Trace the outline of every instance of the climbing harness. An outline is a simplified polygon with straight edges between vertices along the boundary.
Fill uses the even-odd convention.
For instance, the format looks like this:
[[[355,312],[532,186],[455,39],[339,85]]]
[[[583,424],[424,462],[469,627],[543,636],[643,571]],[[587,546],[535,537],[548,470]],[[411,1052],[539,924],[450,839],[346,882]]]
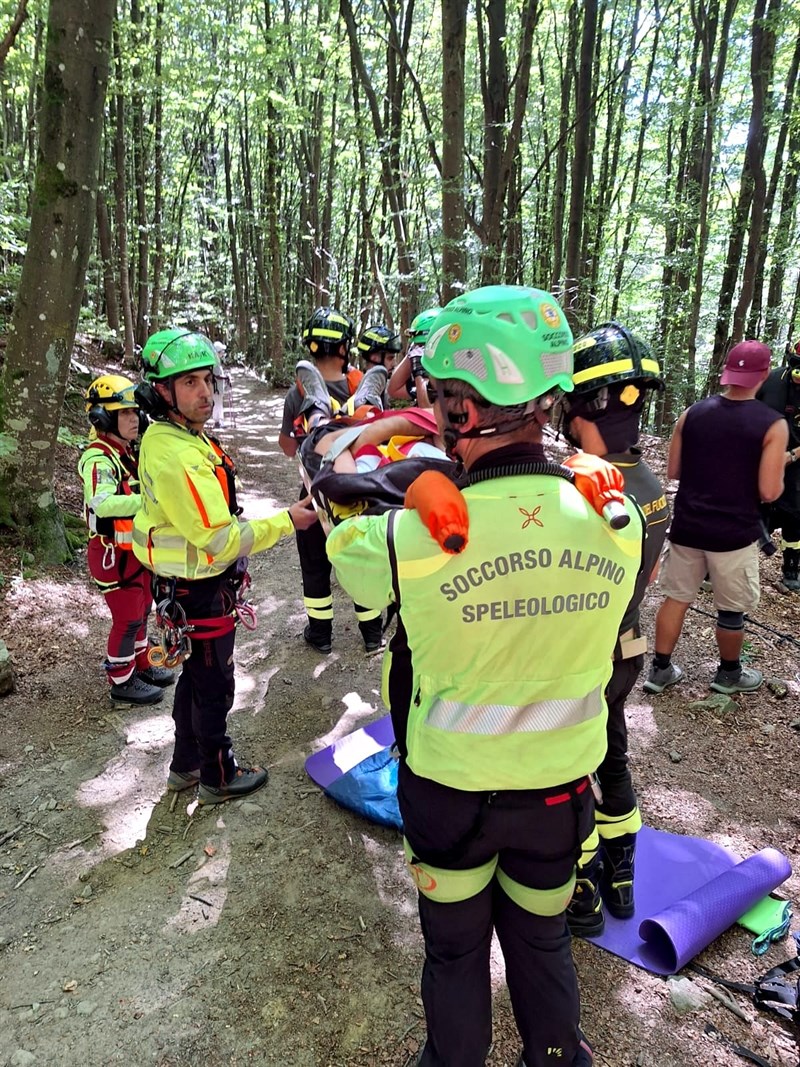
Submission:
[[[173,668],[177,666],[191,655],[191,641],[188,635],[195,627],[188,623],[184,610],[174,599],[174,582],[172,582],[171,594],[156,604],[156,624],[160,639],[159,643],[150,647],[148,651],[148,662],[151,666]]]
[[[221,615],[209,618],[187,618],[184,608],[176,599],[176,579],[171,579],[167,584],[166,595],[156,601],[156,625],[160,639],[158,644],[151,646],[148,652],[148,662],[153,666],[175,667],[191,656],[192,646],[191,633],[196,640],[210,640],[219,638],[231,632],[238,622],[247,630],[255,630],[257,625],[257,615],[255,607],[245,598],[252,580],[246,568],[246,560],[239,560],[235,572],[230,578],[235,594],[230,610]]]

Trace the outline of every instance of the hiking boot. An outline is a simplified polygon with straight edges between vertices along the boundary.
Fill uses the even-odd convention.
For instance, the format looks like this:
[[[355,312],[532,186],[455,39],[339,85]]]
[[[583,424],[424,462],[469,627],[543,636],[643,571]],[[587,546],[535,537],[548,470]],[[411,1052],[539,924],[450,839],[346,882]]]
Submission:
[[[682,669],[676,665],[671,663],[667,668],[658,668],[652,665],[646,681],[643,684],[643,689],[648,692],[656,694],[660,694],[668,687],[682,680],[684,676]]]
[[[138,678],[149,685],[161,688],[165,688],[175,684],[176,679],[175,672],[165,667],[151,666],[143,670],[137,670],[135,673]]]
[[[578,867],[575,887],[566,911],[567,924],[571,935],[579,937],[595,937],[603,933],[605,918],[599,886],[601,867],[599,856],[595,856],[588,865]]]
[[[331,652],[332,646],[332,628],[330,624],[324,625],[320,624],[318,620],[314,620],[305,626],[303,633],[303,637],[308,644],[317,651],[326,655]]]
[[[388,372],[383,365],[371,365],[364,374],[353,396],[353,408],[356,409],[361,406],[368,405],[383,410],[383,397],[388,379]]]
[[[800,569],[800,550],[789,548],[784,548],[782,552],[782,576],[780,584],[780,590],[791,593],[800,592],[800,578],[797,576]]]
[[[633,887],[636,834],[626,834],[617,838],[603,841],[604,851],[600,889],[603,902],[611,915],[620,919],[630,918],[634,912],[634,894]]]
[[[364,643],[366,653],[370,654],[378,651],[384,647],[384,643],[382,633],[382,617],[378,616],[376,619],[358,623],[359,627]]]
[[[755,669],[747,667],[742,667],[737,671],[725,671],[721,666],[717,671],[709,687],[716,692],[731,695],[737,693],[751,692],[759,689],[763,681],[763,676],[761,672]]]
[[[181,772],[170,769],[168,774],[167,785],[168,792],[180,792],[193,787],[199,783],[200,779],[200,769],[187,772]]]
[[[140,679],[135,672],[126,682],[113,684],[110,688],[110,698],[115,701],[139,705],[148,705],[158,703],[163,699],[164,693],[160,687],[149,684]]]
[[[593,1052],[591,1048],[581,1032],[579,1047],[577,1051],[570,1067],[592,1067],[594,1062],[593,1057]],[[517,1063],[517,1067],[527,1067],[523,1056],[522,1055]]]
[[[255,767],[251,768],[243,767],[238,767],[233,780],[228,784],[218,787],[210,787],[200,782],[198,800],[200,805],[213,805],[240,798],[249,795],[265,785],[268,779],[268,773],[266,769]]]
[[[315,364],[307,360],[299,360],[296,365],[296,383],[303,399],[301,414],[313,409],[322,414],[331,417],[332,413],[331,399],[326,386],[325,381]]]

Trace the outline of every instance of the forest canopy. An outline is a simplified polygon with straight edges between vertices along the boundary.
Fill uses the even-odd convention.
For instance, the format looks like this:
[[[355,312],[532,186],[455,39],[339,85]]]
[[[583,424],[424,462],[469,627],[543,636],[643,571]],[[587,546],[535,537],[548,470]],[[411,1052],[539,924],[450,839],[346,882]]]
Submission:
[[[755,335],[781,351],[795,333],[800,292],[796,247],[798,219],[800,8],[777,0],[664,0],[660,2],[571,0],[452,0],[275,2],[270,0],[120,0],[112,28],[94,226],[78,328],[120,341],[128,358],[160,326],[187,324],[225,342],[272,380],[284,381],[301,325],[315,304],[336,303],[361,323],[380,320],[403,329],[417,311],[479,284],[500,281],[549,287],[567,306],[576,332],[614,317],[649,339],[664,365],[669,387],[661,424],[710,387],[730,341]],[[44,70],[49,6],[46,0],[0,0],[0,88],[3,180],[0,184],[0,334],[7,331],[28,241],[45,89]]]

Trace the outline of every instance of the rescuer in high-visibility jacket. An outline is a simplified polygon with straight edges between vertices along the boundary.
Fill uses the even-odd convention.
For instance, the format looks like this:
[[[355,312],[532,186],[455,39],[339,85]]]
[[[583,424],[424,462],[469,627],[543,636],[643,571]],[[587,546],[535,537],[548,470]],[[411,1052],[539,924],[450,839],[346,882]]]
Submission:
[[[237,766],[226,719],[234,698],[235,609],[248,555],[271,548],[279,539],[316,522],[316,515],[303,500],[267,519],[244,520],[237,502],[234,464],[216,439],[203,432],[213,408],[213,372],[217,357],[211,343],[202,335],[174,328],[156,333],[148,341],[142,353],[145,382],[135,390],[140,403],[155,420],[143,435],[139,463],[142,504],[134,519],[133,548],[136,558],[156,574],[156,599],[173,621],[191,625],[191,653],[183,664],[174,699],[175,744],[167,786],[176,792],[199,784],[199,803],[214,804],[253,792],[268,780],[265,768]]]
[[[642,413],[648,389],[663,389],[659,364],[653,351],[640,337],[614,322],[600,325],[577,340],[574,347],[573,391],[562,398],[562,430],[571,442],[588,453],[608,459],[624,476],[625,492],[635,500],[645,516],[647,527],[643,568],[621,623],[611,678],[605,692],[609,716],[607,730],[608,750],[597,771],[600,799],[595,810],[601,850],[582,857],[577,874],[576,889],[566,915],[571,932],[580,936],[599,936],[605,925],[604,905],[615,918],[627,919],[634,915],[634,882],[636,835],[642,823],[629,767],[625,703],[641,672],[647,645],[639,624],[639,610],[649,581],[654,580],[666,535],[670,514],[663,486],[644,461],[637,446]]]
[[[133,518],[140,506],[137,462],[132,447],[147,419],[141,419],[134,393],[134,383],[122,375],[101,375],[90,384],[84,397],[87,416],[93,428],[93,438],[80,457],[78,468],[83,487],[85,517],[89,530],[87,561],[89,572],[103,594],[112,618],[104,665],[110,685],[110,697],[115,701],[142,705],[157,703],[163,698],[163,688],[175,682],[173,672],[162,667],[151,667],[148,661],[147,621],[152,604],[149,572],[135,559],[131,551]]]
[[[604,697],[621,618],[630,599],[641,562],[644,520],[635,505],[626,499],[629,524],[614,531],[570,482],[568,473],[544,457],[541,428],[559,391],[572,389],[572,335],[561,308],[546,291],[512,286],[489,286],[457,297],[435,318],[423,357],[439,427],[451,454],[462,461],[468,477],[469,542],[463,552],[454,555],[439,548],[416,511],[403,510],[346,519],[328,536],[328,554],[343,587],[360,602],[377,608],[395,602],[401,622],[386,657],[384,693],[392,713],[400,759],[398,792],[408,866],[419,892],[419,909],[426,950],[421,992],[429,1031],[419,1062],[424,1067],[480,1067],[491,1044],[490,944],[494,928],[504,953],[509,990],[527,1067],[591,1064],[591,1052],[579,1028],[579,996],[565,916],[582,847],[595,830],[590,780],[605,751],[606,709]]]

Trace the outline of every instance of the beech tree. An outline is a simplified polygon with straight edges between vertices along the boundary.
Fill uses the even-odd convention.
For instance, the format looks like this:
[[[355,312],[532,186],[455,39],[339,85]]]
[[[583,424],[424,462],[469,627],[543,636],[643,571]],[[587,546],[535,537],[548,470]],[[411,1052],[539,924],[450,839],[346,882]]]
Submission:
[[[114,0],[51,0],[47,26],[42,119],[28,245],[10,327],[0,390],[0,424],[2,447],[0,458],[0,523],[19,529],[44,561],[57,561],[66,558],[65,536],[52,490],[54,451],[93,233],[103,109],[108,77]]]

